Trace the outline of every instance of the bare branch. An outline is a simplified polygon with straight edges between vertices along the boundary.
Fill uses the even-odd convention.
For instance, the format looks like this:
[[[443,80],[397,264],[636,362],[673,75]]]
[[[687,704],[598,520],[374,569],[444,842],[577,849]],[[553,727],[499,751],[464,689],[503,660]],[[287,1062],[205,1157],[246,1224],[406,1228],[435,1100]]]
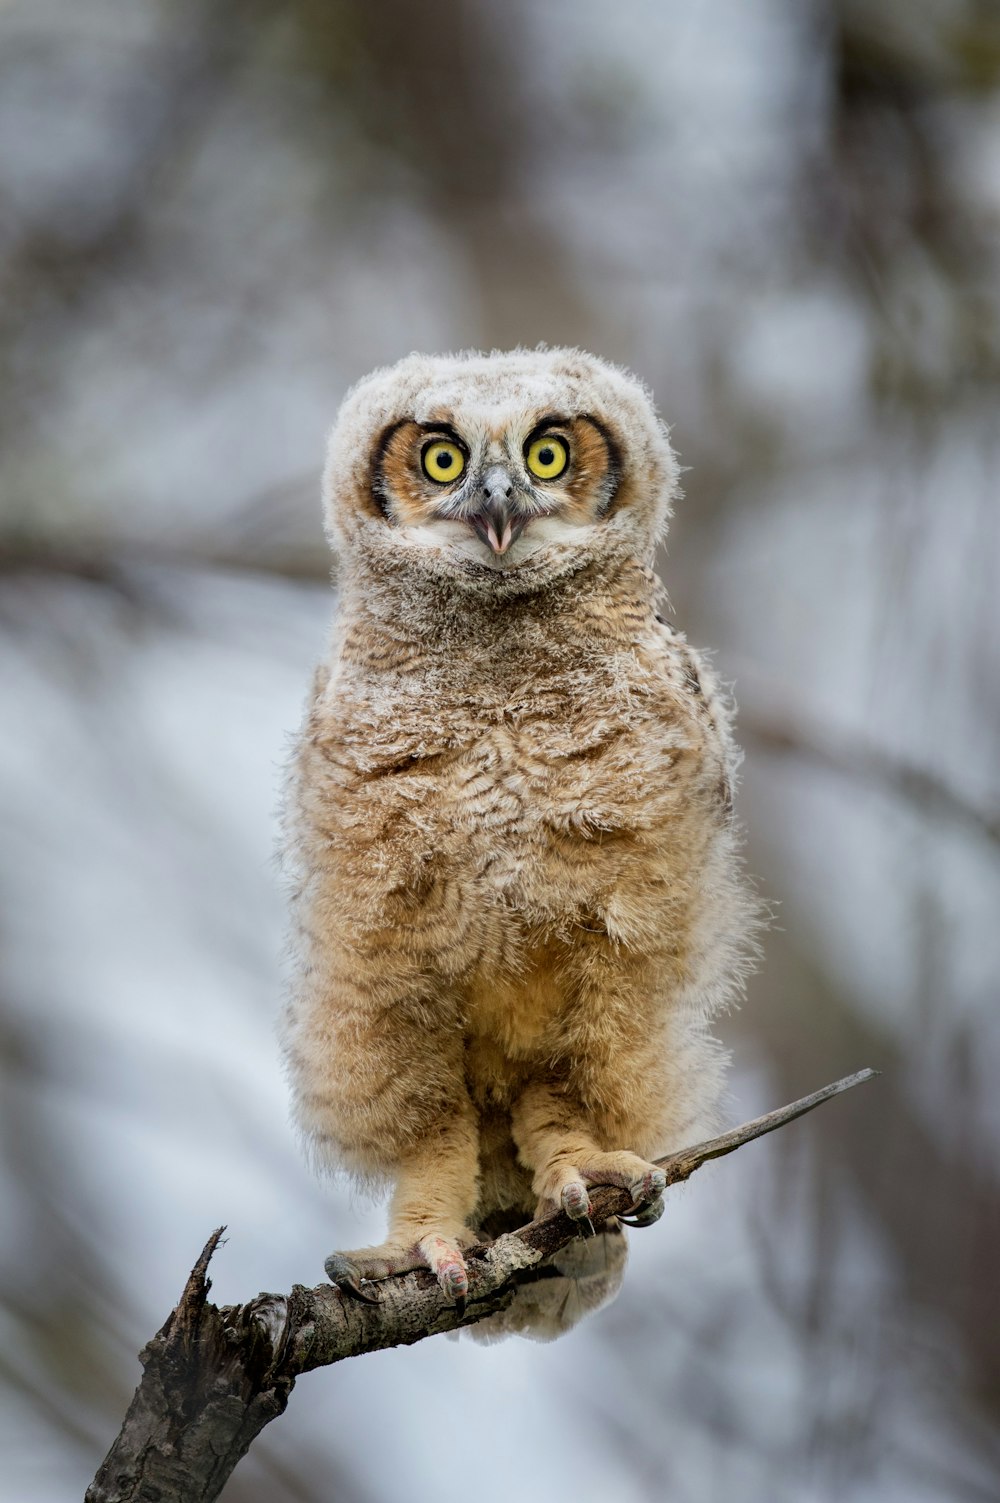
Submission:
[[[375,1304],[358,1303],[330,1284],[311,1289],[296,1285],[288,1295],[261,1294],[245,1305],[219,1308],[209,1303],[208,1265],[225,1229],[214,1231],[193,1268],[177,1307],[140,1356],[145,1371],[121,1430],[86,1495],[86,1503],[137,1503],[157,1496],[178,1503],[212,1503],[258,1433],[284,1409],[296,1378],[304,1372],[364,1353],[415,1342],[433,1334],[475,1324],[509,1304],[519,1286],[545,1274],[545,1262],[579,1233],[576,1224],[559,1212],[469,1252],[469,1297],[464,1311],[447,1301],[430,1272],[415,1271],[379,1282]],[[875,1077],[878,1072],[868,1068],[721,1135],[658,1160],[671,1185],[687,1179],[702,1163],[724,1155],[810,1111],[832,1097]],[[592,1219],[598,1226],[629,1209],[629,1193],[609,1186],[592,1191]]]
[[[230,572],[270,577],[304,583],[329,583],[332,561],[326,544],[314,549],[307,545],[285,545],[274,539],[259,544],[239,537],[228,548],[194,537],[169,544],[152,540],[105,543],[73,537],[56,544],[29,538],[0,540],[0,577],[24,575],[68,576],[112,585],[130,570],[157,569]]]
[[[872,743],[849,737],[828,727],[810,727],[788,713],[774,719],[744,711],[740,716],[740,728],[745,740],[770,754],[809,760],[844,778],[871,785],[922,809],[954,819],[994,845],[1000,845],[1000,813],[983,811],[939,776],[905,761]]]
[[[725,1156],[747,1143],[765,1135],[810,1112],[823,1103],[856,1086],[877,1078],[881,1071],[866,1068],[826,1086],[792,1103],[751,1120],[728,1132],[688,1149],[681,1150],[658,1161],[659,1166],[666,1170],[668,1185],[687,1179],[702,1163]]]

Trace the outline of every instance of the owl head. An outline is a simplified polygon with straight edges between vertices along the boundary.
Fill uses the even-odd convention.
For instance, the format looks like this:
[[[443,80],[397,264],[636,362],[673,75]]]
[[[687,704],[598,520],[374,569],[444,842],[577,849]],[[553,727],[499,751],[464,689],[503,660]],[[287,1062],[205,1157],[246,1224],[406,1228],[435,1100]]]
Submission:
[[[648,562],[666,525],[679,471],[665,429],[644,386],[633,376],[591,355],[567,348],[435,356],[412,355],[361,380],[345,399],[330,438],[324,486],[328,533],[335,551],[349,561],[448,578],[460,585],[504,591],[541,588],[549,579],[598,559],[626,556]]]

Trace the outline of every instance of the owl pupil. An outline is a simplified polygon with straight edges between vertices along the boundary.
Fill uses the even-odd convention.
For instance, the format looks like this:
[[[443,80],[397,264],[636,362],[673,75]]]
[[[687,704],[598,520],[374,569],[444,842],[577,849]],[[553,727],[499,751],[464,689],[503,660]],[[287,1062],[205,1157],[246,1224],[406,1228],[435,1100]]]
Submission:
[[[553,450],[549,447],[545,447],[538,452],[538,462],[544,466],[553,463],[555,457]]]
[[[446,469],[450,468],[453,462],[453,456],[449,453],[446,452],[438,455],[438,461],[439,468]]]

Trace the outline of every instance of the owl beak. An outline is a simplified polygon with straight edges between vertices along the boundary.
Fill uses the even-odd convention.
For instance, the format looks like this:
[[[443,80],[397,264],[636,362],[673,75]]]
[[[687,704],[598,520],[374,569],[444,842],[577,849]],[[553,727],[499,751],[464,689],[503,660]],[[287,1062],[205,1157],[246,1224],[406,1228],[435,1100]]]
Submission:
[[[470,515],[468,519],[475,530],[497,555],[503,555],[520,535],[529,518],[518,515],[511,503],[514,482],[503,465],[493,465],[483,478],[482,501],[477,511]]]

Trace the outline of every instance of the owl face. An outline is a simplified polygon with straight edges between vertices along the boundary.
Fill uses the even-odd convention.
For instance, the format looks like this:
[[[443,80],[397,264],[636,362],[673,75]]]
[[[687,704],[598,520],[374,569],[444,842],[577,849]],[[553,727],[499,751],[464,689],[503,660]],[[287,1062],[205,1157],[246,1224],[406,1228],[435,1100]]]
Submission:
[[[634,378],[592,356],[570,349],[435,357],[412,356],[363,380],[346,399],[330,439],[325,486],[329,529],[336,551],[414,570],[523,588],[614,549],[648,558],[666,522],[678,470],[665,431],[644,388]]]
[[[417,530],[428,547],[451,547],[480,562],[515,568],[540,546],[597,522],[613,503],[620,474],[616,442],[605,424],[592,415],[528,411],[512,416],[487,417],[444,408],[422,423],[405,417],[389,427],[379,444],[373,482],[374,492],[393,526]]]

